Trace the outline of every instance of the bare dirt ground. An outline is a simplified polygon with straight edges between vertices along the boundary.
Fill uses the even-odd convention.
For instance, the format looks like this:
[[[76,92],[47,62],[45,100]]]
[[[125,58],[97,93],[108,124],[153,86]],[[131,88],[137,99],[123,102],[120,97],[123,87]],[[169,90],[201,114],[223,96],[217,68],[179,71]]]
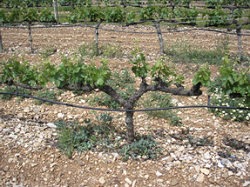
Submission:
[[[70,160],[57,148],[57,134],[53,122],[59,119],[82,121],[86,118],[95,119],[92,111],[56,105],[50,106],[44,104],[40,106],[34,104],[32,99],[24,99],[21,103],[15,98],[10,101],[0,101],[0,186],[7,186],[250,186],[250,155],[247,148],[237,150],[225,144],[225,138],[232,138],[250,145],[249,124],[227,121],[216,117],[205,108],[180,109],[176,112],[182,119],[182,127],[171,126],[168,121],[155,118],[150,118],[143,112],[135,113],[135,132],[143,134],[151,134],[159,144],[163,151],[157,160],[130,160],[123,162],[120,155],[114,152],[83,152],[79,156],[76,152]],[[30,54],[27,29],[0,28],[5,52],[0,54],[0,60],[4,61],[15,55],[28,61],[37,64],[43,61],[39,52],[47,46],[52,45],[56,46],[57,52],[48,58],[52,63],[59,64],[63,55],[72,56],[79,46],[84,42],[94,42],[94,29],[77,27],[69,28],[57,28],[32,29],[34,54]],[[160,57],[158,39],[156,34],[141,34],[105,31],[99,29],[99,43],[105,43],[120,44],[124,49],[124,53],[129,54],[138,39],[138,47],[142,49],[150,64]],[[221,33],[199,31],[170,33],[163,35],[165,42],[173,43],[181,39],[208,49],[212,49],[217,45],[217,41],[222,37]],[[173,96],[177,105],[181,106],[202,104],[206,106],[208,96],[204,87],[203,93],[199,98],[193,97]],[[179,72],[185,76],[185,87],[191,88],[193,75],[197,68],[196,64],[174,64]],[[154,28],[150,26],[135,26],[127,28],[111,25],[103,25],[102,28],[124,31],[149,32],[155,32]],[[86,95],[78,96],[70,92],[65,92],[59,100],[65,102],[87,106],[88,104],[78,102]],[[130,66],[126,57],[119,59],[109,59],[109,65],[112,70],[119,71],[123,68]],[[183,136],[188,128],[192,137],[199,139],[207,139],[209,143],[202,146],[191,146]],[[111,113],[114,118],[113,124],[125,129],[123,113]],[[249,54],[250,48],[250,37],[243,37],[243,51]],[[236,36],[230,36],[231,53],[235,53],[237,49],[237,40]],[[211,66],[213,78],[218,75],[218,67]],[[162,31],[167,31],[168,27],[162,27]],[[98,64],[101,60],[97,59],[93,61]],[[123,116],[118,120],[117,115]],[[137,78],[137,84],[141,81]]]

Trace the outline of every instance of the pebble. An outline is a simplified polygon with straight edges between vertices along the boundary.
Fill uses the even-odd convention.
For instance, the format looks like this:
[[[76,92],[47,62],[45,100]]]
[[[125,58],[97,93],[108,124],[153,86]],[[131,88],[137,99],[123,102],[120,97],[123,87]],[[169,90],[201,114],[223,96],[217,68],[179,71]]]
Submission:
[[[204,173],[203,175],[202,173],[198,175],[197,180],[198,183],[203,183],[204,181]]]
[[[25,107],[23,111],[27,113],[30,112],[30,111],[29,107]]]
[[[58,119],[63,119],[65,115],[61,113],[58,113],[57,115]]]
[[[218,161],[218,167],[223,168],[224,166],[222,162],[220,161]]]
[[[177,186],[175,185],[179,184],[179,182],[175,177],[173,180],[172,178],[171,185],[172,186]]]
[[[180,152],[184,151],[186,149],[184,148],[186,147],[182,146],[177,150]]]
[[[37,163],[31,163],[31,167],[34,167],[38,165]]]
[[[145,175],[144,177],[147,181],[149,179],[149,175]]]
[[[48,127],[56,129],[57,127],[57,126],[53,124],[55,123],[47,123],[47,125]]]
[[[249,185],[250,183],[250,181],[245,181],[243,185],[243,187],[245,187]]]
[[[201,172],[206,175],[209,175],[209,170],[204,168],[203,168],[199,170],[201,171]]]
[[[132,187],[135,187],[136,186],[136,182],[138,181],[134,180],[132,184]]]
[[[80,166],[84,166],[85,164],[79,159],[77,159],[77,161],[79,165]]]
[[[224,172],[222,175],[223,178],[227,178],[229,175],[229,173],[228,172]]]
[[[204,155],[204,159],[210,159],[211,157],[209,152],[206,152]]]
[[[100,183],[103,184],[106,182],[104,178],[105,177],[101,177],[99,180]]]
[[[161,172],[157,171],[156,174],[157,177],[161,177],[163,174]]]
[[[132,181],[128,178],[125,178],[125,182],[129,184],[130,185],[132,185]]]
[[[166,157],[161,159],[164,161],[168,162],[172,162],[176,159],[173,157]]]
[[[200,166],[199,165],[195,165],[194,167],[198,174],[200,171]]]

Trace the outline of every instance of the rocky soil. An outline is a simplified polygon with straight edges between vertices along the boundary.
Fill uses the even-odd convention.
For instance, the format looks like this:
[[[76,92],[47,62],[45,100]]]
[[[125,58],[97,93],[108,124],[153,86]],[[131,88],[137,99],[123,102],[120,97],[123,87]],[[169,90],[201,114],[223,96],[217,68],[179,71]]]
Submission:
[[[250,148],[249,123],[239,123],[225,120],[216,117],[205,108],[180,109],[175,112],[181,117],[183,126],[179,127],[171,126],[167,120],[148,117],[146,113],[141,112],[135,113],[135,132],[142,134],[149,134],[153,136],[163,151],[157,160],[149,160],[142,158],[135,160],[122,161],[120,153],[114,152],[100,152],[90,151],[79,154],[74,153],[70,160],[59,150],[57,143],[58,139],[56,127],[53,123],[60,118],[68,121],[77,120],[82,123],[86,118],[94,119],[94,111],[56,105],[51,106],[44,104],[40,106],[34,104],[32,99],[25,99],[20,102],[17,97],[9,101],[0,101],[0,186],[55,186],[59,187],[66,186],[159,186],[250,186]],[[33,30],[34,47],[38,50],[33,54],[29,54],[28,38],[27,33],[24,29],[10,29],[0,28],[6,53],[0,54],[1,61],[16,55],[36,64],[41,57],[38,51],[52,43],[56,46],[57,52],[48,58],[53,63],[59,63],[63,54],[71,55],[82,42],[94,40],[93,30],[84,28],[42,29]],[[150,63],[159,57],[157,39],[156,35],[116,33],[105,31],[100,31],[100,42],[109,42],[120,43],[129,52],[133,47],[135,39],[140,40],[139,44],[147,56]],[[202,46],[215,45],[220,34],[212,33],[196,32],[166,34],[164,37],[173,42],[180,38],[190,40]],[[202,88],[204,94],[198,98],[194,97],[173,96],[173,103],[177,106],[196,105],[201,104],[206,105],[208,96],[205,88]],[[65,92],[59,97],[58,101],[87,106],[86,98],[91,94],[76,95],[71,92]],[[197,68],[196,64],[176,64],[177,70],[185,76],[185,87],[190,88],[192,77]],[[121,59],[110,59],[110,68],[117,71],[129,66],[127,58]],[[123,113],[110,113],[114,118],[112,124],[125,130]],[[153,30],[151,26],[139,26],[128,28],[137,31],[149,31]],[[217,67],[211,66],[213,77],[217,75],[218,71]],[[116,26],[109,26],[105,25],[104,28],[129,29]],[[235,38],[231,38],[230,42],[235,43]],[[249,47],[246,43],[246,51],[250,51]],[[99,63],[98,59],[94,62]]]

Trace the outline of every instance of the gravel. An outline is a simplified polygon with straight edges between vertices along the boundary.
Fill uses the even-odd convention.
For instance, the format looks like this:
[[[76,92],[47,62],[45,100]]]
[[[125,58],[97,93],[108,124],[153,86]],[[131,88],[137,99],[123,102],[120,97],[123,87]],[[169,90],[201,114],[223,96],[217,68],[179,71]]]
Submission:
[[[43,123],[33,123],[15,119],[5,121],[1,118],[0,129],[0,138],[1,144],[0,151],[1,159],[0,176],[1,180],[0,185],[5,186],[78,186],[78,184],[89,186],[95,185],[112,186],[191,186],[195,185],[216,186],[249,186],[250,182],[249,173],[250,153],[240,150],[236,150],[228,146],[223,145],[219,147],[215,145],[193,146],[186,141],[178,139],[182,134],[184,128],[180,128],[175,130],[170,131],[167,139],[157,138],[163,153],[157,160],[130,160],[123,162],[119,153],[115,152],[110,153],[100,152],[85,152],[79,155],[74,154],[72,159],[69,159],[59,151],[56,145],[57,137],[56,129],[53,122]],[[202,134],[202,129],[198,128],[192,128],[192,134],[198,133]],[[241,134],[242,139],[245,135]],[[248,136],[247,132],[245,136]]]

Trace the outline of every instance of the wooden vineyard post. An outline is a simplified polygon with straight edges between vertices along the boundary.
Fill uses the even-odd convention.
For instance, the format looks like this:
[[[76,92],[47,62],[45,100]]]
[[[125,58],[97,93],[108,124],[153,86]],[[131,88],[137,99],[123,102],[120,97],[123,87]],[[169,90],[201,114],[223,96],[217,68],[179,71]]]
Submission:
[[[31,53],[33,53],[32,42],[31,29],[31,23],[29,20],[28,25],[28,27],[29,39],[31,51]]]
[[[242,48],[241,33],[241,28],[242,27],[236,29],[236,30],[238,41],[238,57],[241,62],[242,58]]]
[[[101,23],[101,21],[99,21],[98,23],[97,21],[97,26],[95,28],[95,37],[96,51],[96,55],[99,55],[98,42],[98,38],[99,32],[98,34],[98,29]]]
[[[3,51],[2,38],[1,33],[1,29],[0,32],[0,53],[4,52]]]
[[[53,0],[54,13],[57,24],[59,22],[58,11],[57,0]]]
[[[164,45],[162,37],[161,29],[160,28],[159,21],[157,20],[158,21],[154,21],[154,25],[157,31],[158,37],[160,44],[160,52],[162,56],[165,52],[164,51]]]

